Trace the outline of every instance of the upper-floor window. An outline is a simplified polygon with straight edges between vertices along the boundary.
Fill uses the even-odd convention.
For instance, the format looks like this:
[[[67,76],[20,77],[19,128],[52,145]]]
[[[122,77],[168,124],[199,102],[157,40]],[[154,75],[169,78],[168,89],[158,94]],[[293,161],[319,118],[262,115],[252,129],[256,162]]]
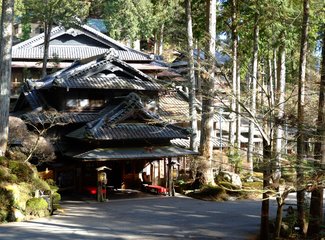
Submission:
[[[107,100],[101,99],[92,99],[82,98],[84,99],[78,98],[74,98],[76,99],[67,99],[66,104],[66,105],[67,110],[77,111],[88,110],[94,110],[100,108],[101,108],[105,105],[106,101]]]

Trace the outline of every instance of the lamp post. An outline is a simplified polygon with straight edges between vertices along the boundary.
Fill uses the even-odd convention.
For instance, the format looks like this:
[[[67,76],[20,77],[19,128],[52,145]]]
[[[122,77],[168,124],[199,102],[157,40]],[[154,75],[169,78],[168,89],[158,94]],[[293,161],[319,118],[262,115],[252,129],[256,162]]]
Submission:
[[[107,170],[111,170],[111,169],[105,166],[100,167],[96,168],[97,172],[97,201],[102,202],[107,200],[106,197],[107,188],[106,190],[107,179],[107,176],[105,172],[103,171]]]
[[[168,160],[168,179],[168,195],[171,196],[175,196],[174,180],[176,179],[177,175],[176,169],[175,166],[179,166],[180,164],[176,161],[178,160],[172,160],[170,157]]]
[[[222,133],[222,118],[223,110],[224,109],[220,108],[219,113],[219,132],[220,140],[219,138],[220,142],[220,155],[221,165],[223,162],[223,148],[222,144],[223,146]]]

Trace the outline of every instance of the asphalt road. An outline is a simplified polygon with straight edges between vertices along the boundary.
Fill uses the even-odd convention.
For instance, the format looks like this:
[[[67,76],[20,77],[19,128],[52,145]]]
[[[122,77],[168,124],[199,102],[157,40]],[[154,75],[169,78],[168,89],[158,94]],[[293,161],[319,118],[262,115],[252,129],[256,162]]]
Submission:
[[[38,219],[26,222],[12,223],[4,224],[0,225],[0,239],[8,240],[13,239],[35,240],[40,239],[44,240],[83,239],[163,239],[227,239],[231,240],[244,239],[251,239],[258,232],[260,220],[260,213],[261,201],[244,201],[210,202],[181,197],[161,197],[156,197],[113,200],[103,203],[98,203],[94,201],[65,201],[62,205],[64,209],[63,213],[47,218]],[[274,201],[270,204],[274,207]]]

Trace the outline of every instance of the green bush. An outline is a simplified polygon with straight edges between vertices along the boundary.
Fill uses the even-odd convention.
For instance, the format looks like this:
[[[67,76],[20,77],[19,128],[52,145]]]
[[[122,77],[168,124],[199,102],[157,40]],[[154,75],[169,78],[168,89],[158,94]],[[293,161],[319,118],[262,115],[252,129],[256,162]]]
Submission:
[[[45,199],[41,198],[30,198],[26,203],[26,215],[36,216],[37,217],[41,217],[48,216],[49,214],[48,208],[48,204]]]
[[[8,162],[8,167],[11,171],[13,175],[14,174],[18,177],[19,181],[26,182],[30,182],[33,175],[33,171],[27,163],[22,162],[18,161],[11,160],[9,161]]]
[[[10,175],[7,168],[5,168],[2,166],[0,166],[0,182],[8,182],[10,179]]]
[[[34,188],[33,191],[39,190],[46,191],[52,190],[51,189],[48,183],[44,180],[38,177],[34,177],[32,180],[32,184]]]
[[[4,222],[7,221],[10,213],[10,208],[13,203],[13,201],[12,194],[7,190],[3,188],[0,188],[0,222]]]
[[[190,192],[188,195],[188,196],[199,199],[203,200],[216,201],[223,201],[228,199],[228,196],[225,190],[222,188],[218,186],[215,186],[205,185],[198,191]]]
[[[61,199],[61,195],[58,193],[56,192],[52,194],[52,198],[53,204],[59,204],[59,202]]]
[[[4,157],[0,157],[0,166],[2,166],[7,167],[7,164],[8,160]]]

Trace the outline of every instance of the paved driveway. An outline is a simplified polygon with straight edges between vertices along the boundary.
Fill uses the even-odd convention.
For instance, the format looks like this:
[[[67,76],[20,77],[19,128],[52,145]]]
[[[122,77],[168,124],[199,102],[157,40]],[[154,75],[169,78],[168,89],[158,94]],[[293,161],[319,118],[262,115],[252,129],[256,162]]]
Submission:
[[[99,203],[91,201],[67,201],[62,204],[65,210],[64,214],[56,215],[50,218],[45,218],[27,222],[13,223],[0,225],[0,239],[34,239],[55,240],[72,239],[191,239],[246,239],[258,232],[258,227],[260,220],[260,201],[210,202],[181,197],[152,197],[148,198],[114,200],[104,203]]]

